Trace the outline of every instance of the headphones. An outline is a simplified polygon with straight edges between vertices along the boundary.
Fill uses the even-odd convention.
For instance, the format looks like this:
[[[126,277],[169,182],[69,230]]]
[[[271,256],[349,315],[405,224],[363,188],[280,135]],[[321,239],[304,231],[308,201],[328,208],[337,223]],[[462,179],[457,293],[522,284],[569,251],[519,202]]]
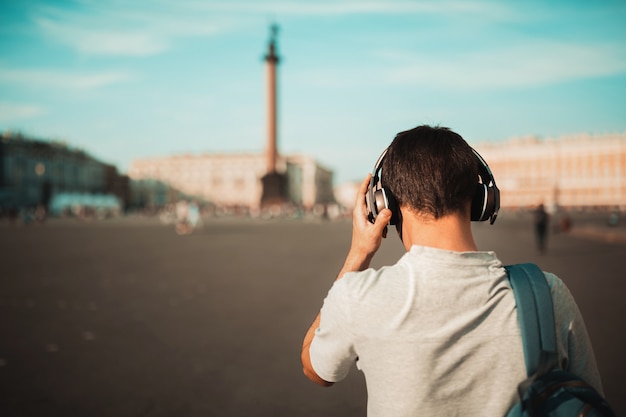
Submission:
[[[471,221],[483,221],[490,220],[490,224],[494,223],[497,217],[500,206],[500,193],[497,187],[492,173],[485,160],[479,155],[477,151],[471,148],[478,161],[479,171],[479,181],[476,185],[476,189],[471,204]],[[382,165],[389,148],[387,148],[380,156],[375,164],[369,186],[365,197],[367,209],[368,220],[373,223],[378,215],[385,208],[392,210],[392,216],[389,224],[394,225],[398,224],[400,220],[400,211],[396,201],[392,194],[382,186]]]

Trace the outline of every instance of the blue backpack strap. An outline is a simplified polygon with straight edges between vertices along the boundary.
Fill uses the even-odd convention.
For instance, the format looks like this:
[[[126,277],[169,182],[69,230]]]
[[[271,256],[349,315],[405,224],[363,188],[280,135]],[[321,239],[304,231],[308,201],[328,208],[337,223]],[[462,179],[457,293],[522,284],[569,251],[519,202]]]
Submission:
[[[518,319],[520,326],[528,377],[518,385],[519,400],[507,414],[507,417],[532,416],[562,416],[566,415],[615,416],[610,406],[595,389],[577,376],[566,371],[559,371],[556,339],[555,322],[551,292],[543,273],[535,264],[519,264],[505,267],[515,296]]]
[[[545,372],[557,362],[556,333],[552,299],[550,289],[543,273],[536,264],[529,263],[506,266],[510,284],[514,292],[524,349],[524,354],[528,378],[535,376],[539,373]]]

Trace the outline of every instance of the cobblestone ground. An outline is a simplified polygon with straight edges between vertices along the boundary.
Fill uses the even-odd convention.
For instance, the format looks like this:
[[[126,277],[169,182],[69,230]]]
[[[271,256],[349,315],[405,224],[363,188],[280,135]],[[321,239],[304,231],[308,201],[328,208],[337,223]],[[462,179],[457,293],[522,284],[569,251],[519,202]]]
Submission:
[[[81,416],[98,417],[171,416],[365,416],[365,385],[361,373],[353,370],[346,381],[327,390],[313,385],[302,375],[299,361],[300,341],[342,263],[350,238],[350,222],[211,220],[190,236],[177,236],[172,225],[164,225],[153,219],[129,218],[87,223],[55,219],[43,225],[13,226],[0,221],[0,416]],[[531,228],[526,219],[502,218],[493,226],[475,225],[478,246],[497,251],[505,263],[533,261],[562,277],[570,287],[586,319],[600,365],[607,395],[619,413],[626,415],[624,372],[626,344],[620,321],[626,314],[626,305],[623,301],[625,244],[570,234],[551,235],[547,255],[536,253]],[[375,266],[394,262],[404,251],[398,239],[391,235],[373,262]]]

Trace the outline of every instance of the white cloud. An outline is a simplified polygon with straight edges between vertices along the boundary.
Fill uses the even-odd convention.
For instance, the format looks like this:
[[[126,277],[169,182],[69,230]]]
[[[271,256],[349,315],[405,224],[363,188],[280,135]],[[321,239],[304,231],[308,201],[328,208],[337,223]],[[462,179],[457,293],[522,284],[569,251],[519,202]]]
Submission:
[[[484,50],[471,53],[432,57],[424,57],[411,52],[387,51],[379,53],[389,62],[386,80],[389,84],[430,86],[449,89],[468,89],[513,88],[544,85],[559,82],[618,74],[626,72],[626,51],[618,45],[579,45],[545,41],[528,43],[495,50]]]
[[[486,1],[471,1],[453,0],[443,1],[431,0],[427,1],[403,0],[364,0],[360,1],[348,0],[320,0],[310,1],[294,0],[272,1],[214,1],[210,2],[194,0],[182,0],[178,5],[191,9],[215,11],[225,13],[261,14],[298,15],[310,16],[315,15],[381,14],[430,13],[444,14],[455,13],[472,13],[479,14],[484,17],[488,15],[509,15],[506,8],[499,3]]]
[[[287,75],[287,80],[300,85],[331,89],[346,89],[355,88],[375,82],[389,85],[431,87],[441,90],[482,90],[516,88],[545,85],[589,78],[615,75],[626,72],[626,50],[618,45],[573,44],[545,41],[534,41],[504,48],[483,49],[452,54],[443,52],[431,53],[409,50],[380,50],[372,52],[374,58],[369,66],[355,68],[351,66],[325,66],[302,69],[296,73]]]
[[[45,18],[38,18],[35,23],[49,36],[62,43],[70,45],[80,52],[101,55],[119,55],[142,56],[157,54],[168,48],[168,41],[148,33],[136,31],[128,31],[104,30],[93,28],[75,26]]]
[[[168,10],[161,8],[148,7],[136,8],[139,3],[91,2],[84,2],[83,7],[69,10],[47,6],[36,11],[33,17],[34,22],[47,38],[66,45],[82,53],[96,55],[121,56],[147,56],[159,54],[169,49],[175,39],[179,37],[212,35],[220,31],[221,26],[202,16],[197,16],[179,9]]]
[[[73,10],[52,6],[41,6],[33,13],[33,20],[41,31],[49,38],[66,45],[82,53],[98,55],[146,56],[158,54],[170,49],[176,39],[182,37],[213,36],[228,31],[248,27],[252,21],[261,19],[265,22],[268,17],[306,16],[339,16],[357,14],[389,14],[402,15],[411,13],[448,15],[455,14],[480,16],[481,19],[512,17],[510,9],[500,4],[486,1],[414,1],[410,0],[328,1],[297,1],[291,0],[262,2],[229,0],[216,1],[194,0],[137,2],[117,1],[100,1],[83,0]]]
[[[67,90],[81,90],[98,88],[132,80],[132,75],[126,72],[119,72],[73,73],[54,70],[9,69],[0,68],[0,82],[17,83],[27,86],[43,87]]]
[[[11,123],[16,121],[30,118],[44,113],[46,111],[41,107],[36,105],[22,104],[7,102],[0,102],[0,123]]]

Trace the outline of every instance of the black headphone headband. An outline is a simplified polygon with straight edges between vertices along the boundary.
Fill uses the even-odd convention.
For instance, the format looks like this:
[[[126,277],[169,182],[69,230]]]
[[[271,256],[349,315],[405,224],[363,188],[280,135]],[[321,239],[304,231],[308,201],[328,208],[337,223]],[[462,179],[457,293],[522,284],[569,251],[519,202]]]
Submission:
[[[490,220],[490,224],[494,223],[497,217],[500,206],[500,201],[499,190],[496,185],[493,175],[487,163],[475,149],[471,148],[478,162],[479,174],[480,180],[477,184],[475,193],[472,200],[471,211],[471,221],[483,221]],[[366,204],[368,212],[368,218],[372,223],[383,208],[389,208],[392,212],[391,225],[397,224],[399,220],[399,209],[392,195],[382,185],[381,179],[383,162],[390,148],[386,148],[379,157],[374,167],[366,197]]]

